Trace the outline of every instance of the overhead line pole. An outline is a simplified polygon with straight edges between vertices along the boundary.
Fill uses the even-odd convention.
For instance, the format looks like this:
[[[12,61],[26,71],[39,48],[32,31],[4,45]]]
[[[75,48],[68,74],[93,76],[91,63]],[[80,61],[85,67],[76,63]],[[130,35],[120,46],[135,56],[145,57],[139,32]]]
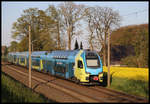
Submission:
[[[31,89],[31,28],[29,24],[29,86]]]
[[[108,69],[107,80],[107,84],[109,88],[110,85],[110,32],[108,28]]]

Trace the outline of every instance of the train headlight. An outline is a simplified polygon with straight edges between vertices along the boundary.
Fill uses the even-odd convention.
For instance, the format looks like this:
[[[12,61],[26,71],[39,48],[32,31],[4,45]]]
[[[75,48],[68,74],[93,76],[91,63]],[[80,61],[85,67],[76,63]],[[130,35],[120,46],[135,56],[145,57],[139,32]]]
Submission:
[[[103,73],[101,71],[99,74],[99,78],[102,77],[103,77]]]
[[[98,76],[99,80],[99,82],[103,82],[103,73],[101,71]]]

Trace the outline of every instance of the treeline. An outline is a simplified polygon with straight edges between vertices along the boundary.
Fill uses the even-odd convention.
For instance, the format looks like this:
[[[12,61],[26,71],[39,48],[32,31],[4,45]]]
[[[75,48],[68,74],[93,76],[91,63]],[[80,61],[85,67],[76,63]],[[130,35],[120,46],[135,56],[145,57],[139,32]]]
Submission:
[[[120,61],[121,66],[122,65],[125,65],[133,67],[148,67],[149,58],[148,57],[148,52],[149,44],[148,46],[149,41],[148,30],[148,24],[142,24],[140,25],[135,25],[123,27],[119,29],[118,29],[111,34],[111,61]]]
[[[80,38],[87,41],[87,46],[92,50],[96,50],[101,56],[103,60],[103,65],[106,66],[107,62],[107,43],[108,29],[111,33],[111,59],[114,63],[114,61],[118,61],[125,65],[137,67],[148,67],[148,25],[135,26],[131,26],[119,28],[120,26],[121,18],[118,12],[109,7],[102,7],[98,6],[90,7],[86,5],[82,5],[71,2],[62,2],[57,6],[49,5],[47,9],[43,10],[36,8],[31,8],[24,10],[21,15],[13,25],[12,30],[12,38],[17,40],[20,42],[12,41],[8,51],[28,51],[29,25],[31,26],[31,42],[32,51],[41,51],[64,50],[69,50],[76,49],[76,45],[72,45],[75,47],[71,47],[73,40]],[[82,47],[84,49],[85,42]],[[86,33],[83,33],[83,30],[85,30]]]
[[[11,45],[9,48],[10,51],[28,51],[28,39],[29,30],[28,28],[30,24],[31,28],[31,32],[32,50],[36,51],[40,51],[45,50],[43,51],[62,50],[70,50],[74,48],[72,47],[71,49],[73,39],[77,39],[74,37],[80,37],[78,38],[84,37],[83,41],[84,40],[88,41],[88,42],[87,46],[92,50],[97,50],[95,51],[101,52],[101,48],[102,49],[103,61],[104,65],[106,65],[106,56],[107,32],[109,28],[111,32],[115,28],[119,27],[120,23],[120,18],[121,18],[118,12],[111,9],[113,8],[96,6],[92,7],[85,5],[76,4],[72,2],[64,2],[57,5],[59,6],[49,5],[49,7],[45,10],[41,10],[37,8],[31,8],[24,10],[20,17],[18,18],[16,22],[14,22],[12,29],[12,37],[15,39],[19,40],[19,42],[15,41],[11,41]],[[83,29],[87,32],[85,36],[83,36]],[[84,49],[84,44],[83,47]]]

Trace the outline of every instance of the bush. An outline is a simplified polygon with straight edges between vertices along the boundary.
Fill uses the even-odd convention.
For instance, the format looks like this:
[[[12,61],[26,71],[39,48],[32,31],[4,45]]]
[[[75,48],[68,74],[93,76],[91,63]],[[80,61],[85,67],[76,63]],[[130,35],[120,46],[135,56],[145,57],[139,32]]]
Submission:
[[[138,55],[140,56],[129,56],[122,59],[121,60],[121,65],[127,65],[129,67],[134,67],[143,68],[147,68],[148,66],[147,58],[146,60],[143,54]]]
[[[122,59],[121,60],[121,65],[127,65],[129,67],[138,67],[138,65],[136,59],[138,59],[134,56],[130,56],[126,57]]]

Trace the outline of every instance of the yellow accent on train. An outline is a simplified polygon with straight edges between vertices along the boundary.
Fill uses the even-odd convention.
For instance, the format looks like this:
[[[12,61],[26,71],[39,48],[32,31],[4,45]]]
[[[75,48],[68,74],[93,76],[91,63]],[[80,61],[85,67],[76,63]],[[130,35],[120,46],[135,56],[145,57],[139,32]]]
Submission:
[[[37,66],[34,66],[32,65],[33,70],[34,69],[38,69],[37,70],[41,67]]]
[[[41,70],[43,70],[43,64],[42,60],[40,60]]]
[[[32,65],[32,68],[35,69],[39,70],[43,70],[43,65],[42,60],[40,60],[40,64],[41,65],[37,66]]]
[[[99,82],[103,82],[103,78],[102,80],[103,77],[103,73],[102,73],[98,75],[99,81]]]
[[[79,82],[89,82],[89,80],[86,80],[86,77],[89,77],[89,73],[88,75],[85,71],[85,66],[83,61],[83,57],[82,59],[81,55],[83,52],[83,50],[80,50],[78,54],[75,59],[75,69],[74,74],[77,79],[81,81]],[[78,61],[81,61],[83,65],[83,68],[78,68]]]
[[[19,65],[24,66],[28,65],[26,64],[27,63],[27,59],[25,57],[25,63],[20,63],[22,62],[21,61],[19,57]]]

